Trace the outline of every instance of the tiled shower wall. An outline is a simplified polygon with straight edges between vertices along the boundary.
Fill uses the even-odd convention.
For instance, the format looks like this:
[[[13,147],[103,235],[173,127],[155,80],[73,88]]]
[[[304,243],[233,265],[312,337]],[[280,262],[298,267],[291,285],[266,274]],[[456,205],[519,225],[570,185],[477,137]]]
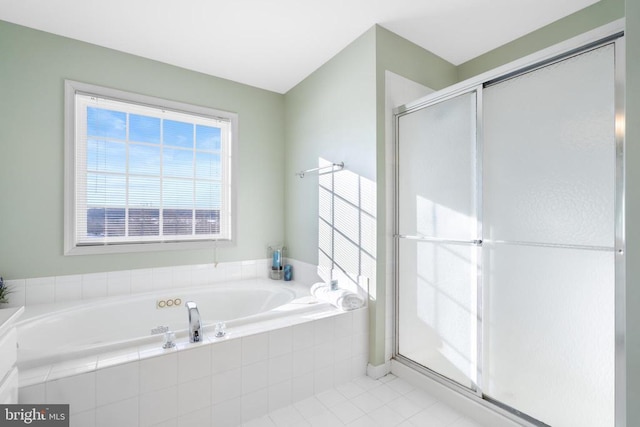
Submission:
[[[84,373],[61,377],[50,372],[41,372],[21,384],[19,399],[21,403],[70,403],[71,426],[93,427],[120,426],[178,426],[189,425],[225,427],[237,425],[346,382],[365,373],[367,361],[368,331],[367,308],[350,312],[338,312],[330,316],[243,337],[211,340],[200,344],[182,344],[176,349],[162,350],[159,345],[153,348],[141,348],[134,353],[98,357],[93,368]]]

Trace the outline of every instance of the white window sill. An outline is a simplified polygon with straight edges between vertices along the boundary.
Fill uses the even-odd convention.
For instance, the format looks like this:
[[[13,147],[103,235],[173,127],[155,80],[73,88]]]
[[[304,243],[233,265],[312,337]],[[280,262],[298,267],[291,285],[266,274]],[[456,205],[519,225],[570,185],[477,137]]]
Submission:
[[[93,255],[104,254],[129,253],[154,252],[163,251],[186,250],[211,249],[215,247],[227,247],[236,245],[233,240],[223,240],[215,242],[209,241],[175,242],[155,243],[118,244],[104,245],[82,246],[76,246],[69,249],[65,250],[65,256]]]

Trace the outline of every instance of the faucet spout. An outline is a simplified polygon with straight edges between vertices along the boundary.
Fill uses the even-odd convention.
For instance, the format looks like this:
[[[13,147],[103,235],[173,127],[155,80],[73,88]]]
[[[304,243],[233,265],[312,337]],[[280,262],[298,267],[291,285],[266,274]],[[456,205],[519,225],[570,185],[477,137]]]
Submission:
[[[189,335],[189,341],[192,343],[199,342],[202,340],[201,331],[201,320],[199,312],[196,303],[192,301],[188,301],[185,305],[188,311]]]

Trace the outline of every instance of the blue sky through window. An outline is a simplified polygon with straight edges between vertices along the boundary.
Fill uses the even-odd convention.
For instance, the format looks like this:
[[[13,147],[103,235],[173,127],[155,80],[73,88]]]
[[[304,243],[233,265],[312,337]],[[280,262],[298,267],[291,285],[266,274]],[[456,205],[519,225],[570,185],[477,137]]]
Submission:
[[[221,129],[202,125],[196,125],[196,148],[199,150],[204,150],[219,151],[221,143]]]
[[[161,139],[160,132],[160,125],[161,119],[142,115],[130,114],[129,117],[129,140],[139,142],[154,143],[159,144]]]
[[[221,209],[222,191],[222,187],[220,182],[196,181],[196,196],[195,200],[197,209]]]
[[[156,177],[149,177],[129,176],[129,205],[132,207],[159,207],[160,195],[160,179]]]
[[[193,138],[194,128],[193,124],[170,120],[163,120],[163,134],[164,144],[167,145],[175,146],[192,149],[194,143]]]
[[[126,181],[124,175],[108,175],[93,173],[87,173],[87,204],[91,206],[124,206],[126,201]]]
[[[190,209],[194,208],[193,197],[193,182],[189,180],[165,179],[163,181],[162,198],[164,208],[175,208]]]
[[[129,173],[137,175],[151,175],[158,176],[160,173],[160,146],[151,146],[135,144],[129,144]]]
[[[184,150],[168,148],[163,148],[163,175],[166,176],[174,177],[193,178],[193,150]]]
[[[118,173],[126,173],[126,145],[122,142],[116,142],[94,139],[87,140],[87,170],[96,171]]]
[[[197,210],[203,216],[207,210],[220,210],[222,197],[221,172],[221,128],[87,106],[87,204],[89,208],[115,207],[146,208],[180,209]]]
[[[221,179],[221,166],[220,155],[216,153],[196,152],[196,178],[205,179],[214,179],[218,180]]]
[[[90,136],[113,138],[124,140],[126,139],[126,113],[98,108],[92,107],[87,107],[87,135]]]

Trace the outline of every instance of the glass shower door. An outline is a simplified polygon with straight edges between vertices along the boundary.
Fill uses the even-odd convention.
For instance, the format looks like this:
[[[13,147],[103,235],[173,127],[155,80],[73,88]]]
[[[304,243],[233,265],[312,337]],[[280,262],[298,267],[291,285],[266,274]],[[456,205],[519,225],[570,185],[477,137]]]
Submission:
[[[478,321],[477,310],[478,252],[479,230],[477,218],[476,115],[476,92],[457,96],[399,118],[398,170],[397,183],[398,207],[397,225],[398,339],[398,354],[419,364],[444,377],[472,390],[476,390],[478,362]]]
[[[447,385],[457,384],[484,405],[488,402],[536,425],[595,427],[614,426],[621,414],[614,395],[622,389],[615,380],[620,371],[616,369],[616,309],[616,289],[624,272],[623,141],[615,126],[625,116],[615,95],[621,80],[616,78],[616,38],[612,38],[523,70],[497,78],[462,94],[429,98],[431,103],[413,106],[397,114],[396,237],[396,352],[399,359]]]
[[[485,88],[483,92],[484,133],[483,228],[485,237],[483,253],[484,324],[483,391],[488,397],[552,426],[602,427],[614,425],[614,354],[615,226],[616,162],[614,126],[614,45],[609,44]]]

